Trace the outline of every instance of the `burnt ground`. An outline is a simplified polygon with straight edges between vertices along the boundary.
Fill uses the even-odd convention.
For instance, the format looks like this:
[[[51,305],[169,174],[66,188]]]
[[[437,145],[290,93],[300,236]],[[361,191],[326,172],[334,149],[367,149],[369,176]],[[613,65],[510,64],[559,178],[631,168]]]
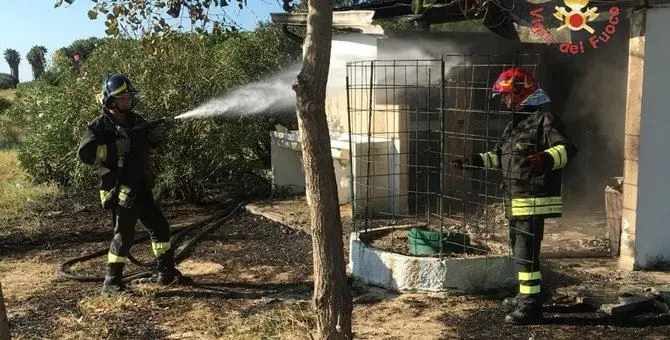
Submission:
[[[314,320],[308,310],[312,291],[311,244],[304,199],[298,198],[275,202],[274,206],[292,216],[291,227],[247,212],[239,214],[206,237],[195,249],[191,257],[180,265],[181,270],[195,279],[195,286],[159,287],[147,284],[134,286],[135,294],[114,299],[99,296],[100,283],[77,282],[60,278],[57,273],[59,262],[107,247],[111,233],[109,217],[99,209],[95,191],[83,193],[69,193],[41,205],[36,211],[39,223],[32,221],[30,233],[21,232],[21,220],[2,227],[3,237],[0,243],[0,277],[9,315],[12,336],[16,339],[52,338],[101,339],[131,338],[135,339],[306,338]],[[371,287],[354,286],[354,331],[357,338],[376,339],[404,339],[473,338],[484,339],[665,338],[670,336],[670,315],[652,314],[617,321],[574,302],[579,295],[615,295],[623,291],[641,292],[652,285],[670,281],[666,272],[620,272],[614,259],[554,258],[547,260],[544,276],[554,295],[546,307],[544,324],[522,327],[509,326],[502,323],[505,313],[499,302],[507,292],[493,292],[478,294],[398,294]],[[192,205],[175,200],[161,202],[172,225],[182,225],[206,218],[221,208],[221,197],[216,196],[208,204]],[[105,260],[101,257],[73,267],[77,273],[101,274]],[[133,247],[133,255],[150,259],[150,247],[147,243]],[[345,221],[345,230],[351,231],[351,222]],[[345,246],[349,236],[345,231]],[[129,271],[138,270],[130,265]]]

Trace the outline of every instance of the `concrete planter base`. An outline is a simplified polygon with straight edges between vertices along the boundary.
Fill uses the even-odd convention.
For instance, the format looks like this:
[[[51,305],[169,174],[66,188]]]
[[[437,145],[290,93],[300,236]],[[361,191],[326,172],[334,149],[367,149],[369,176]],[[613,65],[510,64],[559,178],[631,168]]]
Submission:
[[[517,284],[514,262],[510,256],[492,255],[484,257],[444,258],[425,257],[404,255],[391,252],[366,245],[359,239],[359,233],[353,232],[350,239],[350,247],[349,268],[354,278],[363,283],[377,286],[396,291],[419,291],[438,292],[451,290],[476,291],[509,287]],[[390,228],[381,228],[367,231],[371,233]]]

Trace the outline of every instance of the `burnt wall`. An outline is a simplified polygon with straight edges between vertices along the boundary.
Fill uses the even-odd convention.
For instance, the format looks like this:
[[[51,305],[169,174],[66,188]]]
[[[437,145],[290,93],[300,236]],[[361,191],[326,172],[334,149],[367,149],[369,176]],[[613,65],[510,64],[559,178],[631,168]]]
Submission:
[[[608,42],[597,49],[587,49],[585,54],[567,55],[553,48],[549,65],[551,84],[552,111],[563,118],[570,137],[579,149],[578,155],[565,171],[563,191],[568,207],[580,210],[604,210],[604,189],[608,178],[623,175],[624,135],[626,104],[629,29],[627,20],[622,20],[617,27],[617,31]]]
[[[585,211],[604,211],[604,188],[609,177],[623,175],[623,145],[625,114],[628,52],[628,20],[620,20],[616,34],[605,44],[601,44],[598,49],[586,49],[586,53],[574,55],[562,53],[557,45],[524,44],[513,42],[493,34],[483,33],[431,32],[412,32],[392,33],[389,38],[380,40],[378,59],[440,59],[443,54],[495,56],[470,58],[474,63],[490,62],[495,65],[505,63],[510,64],[524,62],[514,58],[517,54],[536,53],[541,55],[536,75],[541,86],[546,89],[553,102],[546,108],[563,119],[570,137],[579,149],[579,154],[565,170],[563,192],[566,209]],[[480,96],[474,107],[484,107],[487,98]],[[438,93],[408,97],[426,98],[440,98]],[[419,103],[404,102],[411,106],[425,106]],[[434,89],[420,89],[417,91],[439,91]],[[407,100],[395,98],[396,103]],[[488,103],[489,107],[494,108],[496,104]],[[435,72],[431,77],[439,76],[439,72]],[[421,121],[421,116],[413,119]],[[440,105],[436,100],[433,105]]]

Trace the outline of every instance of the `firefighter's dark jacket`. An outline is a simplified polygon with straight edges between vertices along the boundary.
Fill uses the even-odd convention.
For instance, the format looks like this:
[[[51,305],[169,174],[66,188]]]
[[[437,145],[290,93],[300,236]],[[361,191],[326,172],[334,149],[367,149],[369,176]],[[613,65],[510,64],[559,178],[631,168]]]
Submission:
[[[93,170],[100,178],[101,199],[105,205],[103,194],[111,192],[116,186],[118,177],[119,184],[128,188],[131,192],[147,188],[151,190],[153,183],[150,167],[150,155],[159,145],[159,141],[151,141],[147,129],[132,131],[132,127],[147,121],[136,113],[128,113],[124,127],[128,133],[131,142],[130,151],[125,156],[123,172],[119,173],[117,163],[118,159],[117,155],[116,140],[118,138],[117,129],[118,124],[110,115],[103,111],[101,115],[89,125],[79,145],[78,156],[82,162],[93,166]]]
[[[546,112],[542,112],[539,108],[533,107],[530,113],[516,113],[514,119],[507,125],[500,140],[491,151],[472,156],[473,165],[488,168],[502,169],[507,215],[509,219],[521,219],[533,217],[560,217],[562,212],[561,184],[562,180],[562,168],[577,154],[577,149],[566,136],[564,124],[558,117]],[[532,169],[527,156],[542,152],[545,165],[543,169]]]

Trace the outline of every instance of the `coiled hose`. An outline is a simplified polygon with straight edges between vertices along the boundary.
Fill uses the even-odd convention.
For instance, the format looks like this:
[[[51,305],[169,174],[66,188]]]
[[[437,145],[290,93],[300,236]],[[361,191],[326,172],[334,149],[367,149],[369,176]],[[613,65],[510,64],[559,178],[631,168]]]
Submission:
[[[215,215],[204,220],[183,227],[173,232],[174,234],[170,241],[170,250],[175,252],[174,259],[177,264],[188,258],[192,252],[196,244],[212,231],[220,226],[240,211],[243,206],[244,202],[233,202]],[[104,281],[104,276],[91,276],[79,275],[71,273],[70,269],[74,264],[87,261],[108,254],[108,248],[104,248],[89,254],[71,259],[64,262],[60,265],[59,275],[64,278],[82,282],[100,282]],[[154,272],[150,269],[144,271],[124,276],[123,281],[128,282],[137,279],[151,276]],[[142,262],[129,254],[128,258],[130,262],[141,267],[155,267],[155,261]],[[181,244],[189,233],[202,227],[202,229],[192,238],[183,245],[178,253],[177,252]],[[137,244],[149,240],[149,235],[134,240],[133,244]]]

